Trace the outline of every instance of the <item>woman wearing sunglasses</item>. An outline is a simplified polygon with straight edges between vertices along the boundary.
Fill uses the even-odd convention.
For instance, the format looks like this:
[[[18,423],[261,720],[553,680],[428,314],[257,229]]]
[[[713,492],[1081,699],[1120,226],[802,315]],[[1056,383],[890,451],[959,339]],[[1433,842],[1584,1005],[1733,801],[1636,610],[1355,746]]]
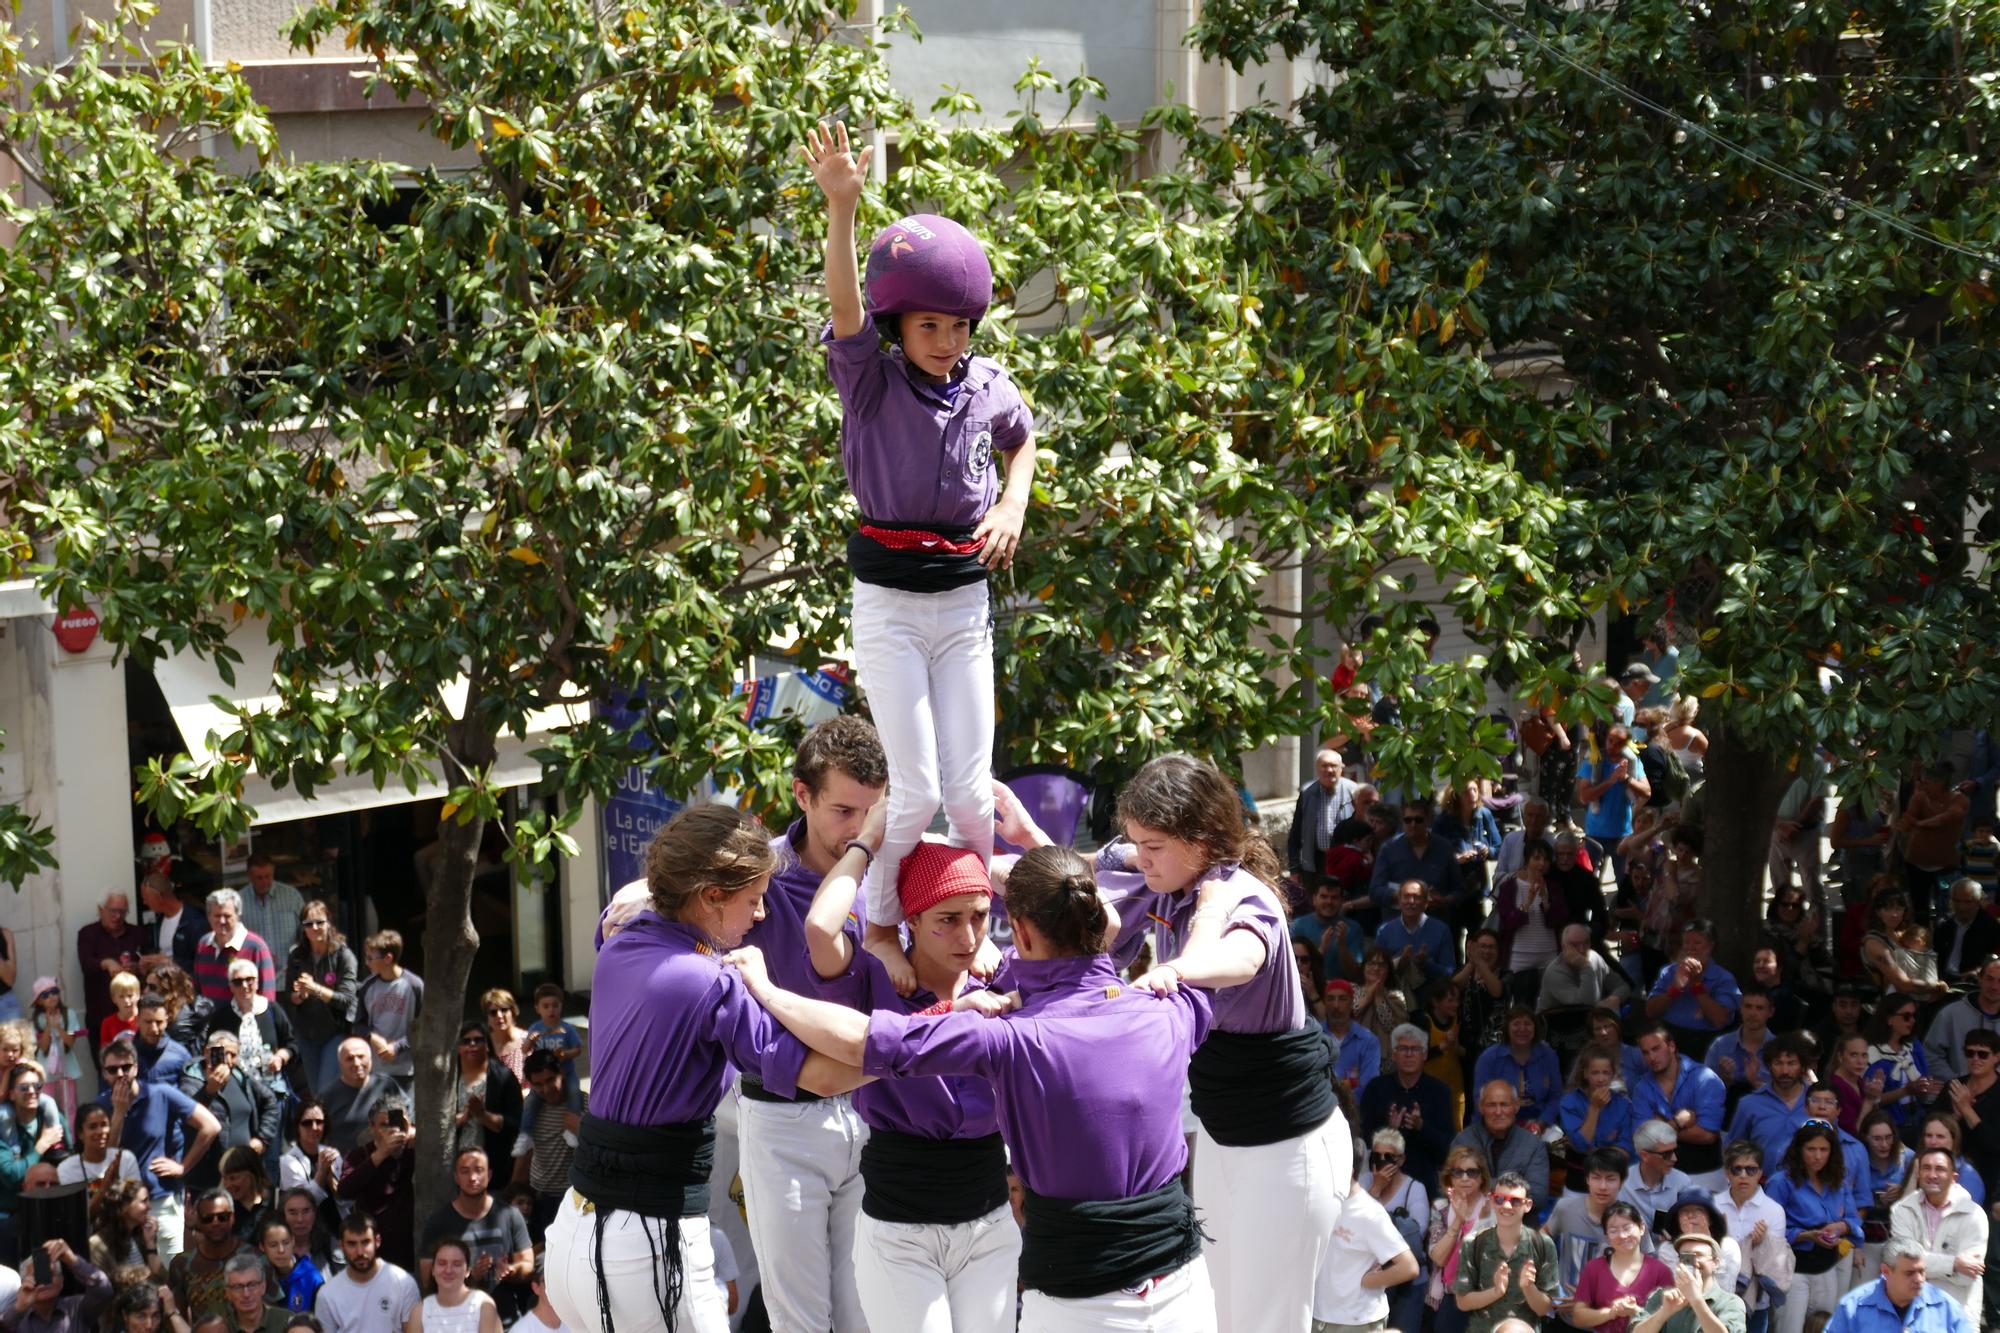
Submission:
[[[1433,1311],[1433,1333],[1463,1333],[1469,1320],[1450,1295],[1467,1241],[1477,1232],[1494,1224],[1495,1212],[1487,1196],[1492,1180],[1484,1155],[1470,1146],[1455,1147],[1447,1153],[1440,1177],[1443,1195],[1433,1206],[1427,1235],[1428,1259],[1432,1275],[1426,1302]]]
[[[1807,1316],[1814,1311],[1833,1312],[1848,1283],[1848,1254],[1861,1242],[1862,1225],[1846,1181],[1843,1158],[1836,1131],[1824,1122],[1808,1122],[1795,1133],[1781,1166],[1767,1186],[1767,1193],[1785,1212],[1787,1237],[1793,1249],[1796,1274],[1778,1319],[1778,1333],[1802,1333]]]
[[[1881,1078],[1880,1104],[1895,1120],[1900,1129],[1943,1088],[1943,1081],[1932,1077],[1922,1041],[1915,1036],[1918,1020],[1918,1001],[1907,995],[1891,995],[1881,1005],[1868,1053],[1868,1079]]]
[[[501,988],[491,988],[481,996],[481,1007],[485,1018],[490,1054],[510,1072],[518,1089],[523,1086],[525,1056],[530,1047],[529,1032],[518,1024],[518,1003],[510,992]]]
[[[323,1094],[338,1078],[337,1046],[351,1031],[357,994],[359,963],[334,923],[331,905],[322,898],[306,902],[301,913],[299,938],[290,951],[285,964],[283,994],[289,1006],[299,1053],[300,1074],[306,1087]]]
[[[1553,1240],[1525,1225],[1534,1203],[1526,1178],[1510,1171],[1496,1178],[1488,1198],[1494,1210],[1494,1225],[1477,1233],[1465,1246],[1452,1285],[1454,1300],[1467,1317],[1465,1333],[1490,1333],[1505,1319],[1521,1319],[1536,1327],[1552,1311],[1558,1284],[1558,1258]]]
[[[1375,1131],[1367,1158],[1367,1167],[1357,1183],[1386,1211],[1399,1232],[1409,1241],[1412,1253],[1421,1256],[1422,1239],[1429,1214],[1430,1198],[1424,1185],[1405,1173],[1407,1144],[1402,1133],[1391,1127]],[[1416,1330],[1420,1327],[1425,1289],[1420,1269],[1411,1279],[1389,1290],[1389,1325],[1400,1330]]]

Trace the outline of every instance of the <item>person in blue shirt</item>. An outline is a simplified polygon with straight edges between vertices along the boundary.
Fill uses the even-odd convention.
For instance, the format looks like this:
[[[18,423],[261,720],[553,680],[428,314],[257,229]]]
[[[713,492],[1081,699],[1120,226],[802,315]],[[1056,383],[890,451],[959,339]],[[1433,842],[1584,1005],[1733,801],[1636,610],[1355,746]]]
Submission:
[[[1943,1089],[1943,1081],[1930,1075],[1928,1058],[1921,1041],[1914,1036],[1918,1020],[1918,1002],[1908,995],[1892,995],[1884,1001],[1876,1017],[1876,1030],[1869,1035],[1867,1079],[1881,1079],[1880,1105],[1902,1126],[1908,1124],[1914,1112]]]
[[[1644,1010],[1650,1018],[1664,1020],[1674,1031],[1678,1043],[1698,1058],[1704,1054],[1714,1035],[1736,1021],[1741,992],[1735,977],[1711,958],[1716,927],[1710,918],[1696,917],[1683,929],[1681,957],[1662,968],[1655,980]]]
[[[1608,845],[1618,843],[1632,833],[1633,799],[1644,799],[1652,794],[1642,763],[1630,747],[1628,726],[1616,723],[1610,727],[1596,756],[1581,763],[1576,784],[1576,800],[1586,806],[1584,833]]]
[[[1726,1085],[1744,1084],[1751,1089],[1765,1088],[1770,1076],[1764,1060],[1774,1036],[1770,1025],[1775,1012],[1775,1002],[1767,988],[1754,980],[1741,984],[1738,1003],[1739,1027],[1715,1037],[1705,1053],[1704,1063],[1719,1074]]]
[[[1306,941],[1320,954],[1325,974],[1330,977],[1345,974],[1358,975],[1368,934],[1359,922],[1345,915],[1340,887],[1336,883],[1324,882],[1313,891],[1312,912],[1299,915],[1292,920],[1289,930],[1293,939]]]
[[[1617,1082],[1628,1095],[1646,1075],[1647,1069],[1644,1058],[1636,1046],[1626,1041],[1622,1021],[1616,1012],[1608,1008],[1596,1008],[1588,1017],[1588,1036],[1590,1041],[1607,1043],[1619,1052],[1619,1072]]]
[[[1553,1120],[1563,1085],[1561,1061],[1545,1040],[1541,1017],[1529,1006],[1517,1003],[1508,1010],[1502,1025],[1507,1044],[1486,1047],[1474,1065],[1473,1086],[1481,1088],[1494,1081],[1504,1082],[1515,1090],[1520,1102],[1519,1115],[1523,1121],[1546,1124]]]
[[[1568,1142],[1572,1163],[1599,1147],[1616,1147],[1630,1157],[1635,1153],[1631,1134],[1637,1122],[1630,1097],[1612,1089],[1618,1073],[1619,1056],[1616,1045],[1591,1044],[1582,1049],[1576,1059],[1568,1089],[1558,1105],[1557,1119]],[[1575,1182],[1573,1190],[1582,1189],[1581,1172],[1572,1171],[1570,1179]]]
[[[1385,916],[1394,909],[1395,894],[1403,883],[1414,878],[1423,882],[1431,894],[1430,906],[1446,915],[1464,898],[1464,882],[1457,857],[1458,848],[1431,834],[1433,814],[1430,801],[1420,798],[1405,802],[1402,808],[1402,831],[1378,850],[1368,891]]]
[[[1798,1130],[1783,1157],[1782,1167],[1766,1182],[1766,1193],[1785,1213],[1787,1238],[1794,1252],[1795,1277],[1779,1316],[1779,1333],[1799,1333],[1807,1316],[1814,1311],[1832,1312],[1847,1284],[1849,1252],[1862,1241],[1862,1225],[1845,1177],[1845,1164],[1835,1132],[1826,1125],[1805,1124]]]
[[[1768,1086],[1750,1092],[1739,1101],[1727,1136],[1728,1140],[1747,1139],[1758,1145],[1766,1172],[1775,1172],[1798,1127],[1809,1118],[1803,1074],[1805,1063],[1803,1039],[1793,1033],[1771,1039],[1761,1051],[1769,1077]],[[1837,1095],[1829,1085],[1828,1092],[1835,1096],[1837,1113]]]
[[[133,1042],[115,1039],[100,1050],[100,1071],[105,1084],[97,1100],[110,1111],[113,1137],[136,1161],[149,1196],[149,1213],[157,1222],[162,1259],[180,1251],[182,1240],[182,1179],[215,1142],[223,1127],[213,1113],[174,1086],[150,1083],[141,1079]],[[162,1176],[154,1169],[165,1162],[175,1169]]]
[[[1677,1131],[1681,1167],[1706,1189],[1720,1173],[1722,1136],[1726,1107],[1726,1089],[1717,1073],[1680,1053],[1675,1036],[1664,1024],[1656,1022],[1640,1032],[1637,1044],[1646,1063],[1646,1074],[1629,1090],[1638,1120],[1661,1119],[1673,1125]]]
[[[1957,1301],[1928,1279],[1923,1248],[1912,1239],[1891,1239],[1883,1248],[1878,1278],[1855,1288],[1839,1299],[1824,1333],[1975,1333],[1975,1327]]]
[[[1336,1049],[1334,1077],[1344,1082],[1357,1097],[1361,1095],[1370,1081],[1380,1073],[1382,1060],[1379,1041],[1371,1032],[1354,1021],[1354,988],[1351,982],[1337,978],[1326,983],[1324,995],[1328,1030],[1332,1034]]]
[[[577,1087],[577,1059],[584,1053],[584,1043],[581,1031],[562,1017],[566,996],[560,983],[544,982],[535,989],[533,1001],[538,1020],[528,1028],[528,1039],[533,1049],[554,1050],[562,1061],[564,1078],[570,1086]]]
[[[1396,898],[1399,915],[1384,922],[1376,933],[1374,943],[1390,955],[1399,979],[1410,989],[1419,990],[1435,979],[1451,975],[1457,968],[1457,956],[1451,930],[1443,920],[1425,914],[1429,890],[1422,880],[1410,879],[1399,885]]]

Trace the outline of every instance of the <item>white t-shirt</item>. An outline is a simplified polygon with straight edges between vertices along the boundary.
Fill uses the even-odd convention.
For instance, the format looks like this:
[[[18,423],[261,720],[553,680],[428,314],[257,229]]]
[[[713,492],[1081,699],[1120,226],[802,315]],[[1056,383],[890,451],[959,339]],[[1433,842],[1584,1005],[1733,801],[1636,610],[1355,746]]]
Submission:
[[[553,1325],[545,1324],[532,1308],[508,1328],[508,1333],[573,1333],[560,1319]]]
[[[1314,1321],[1341,1324],[1366,1325],[1387,1319],[1390,1308],[1386,1289],[1362,1287],[1360,1279],[1409,1249],[1386,1210],[1368,1194],[1355,1189],[1346,1197],[1333,1227],[1332,1242],[1317,1274],[1313,1311]]]
[[[57,1166],[58,1184],[65,1185],[114,1179],[142,1180],[135,1158],[129,1151],[121,1148],[109,1151],[104,1162],[96,1166],[87,1163],[80,1154],[73,1154],[63,1159]]]
[[[386,1261],[378,1261],[377,1270],[368,1282],[357,1282],[347,1269],[325,1283],[318,1293],[314,1312],[327,1333],[400,1333],[409,1315],[421,1299],[417,1283],[408,1272]]]

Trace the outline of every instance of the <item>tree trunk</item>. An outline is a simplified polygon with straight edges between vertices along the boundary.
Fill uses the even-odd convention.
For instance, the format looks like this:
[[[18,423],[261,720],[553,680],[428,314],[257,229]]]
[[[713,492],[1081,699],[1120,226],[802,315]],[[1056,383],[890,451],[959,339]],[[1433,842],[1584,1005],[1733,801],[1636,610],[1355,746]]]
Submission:
[[[1718,934],[1714,942],[1718,958],[1737,978],[1748,978],[1764,909],[1764,894],[1769,842],[1779,801],[1790,779],[1782,760],[1737,738],[1725,717],[1704,728],[1711,742],[1705,757],[1703,846],[1704,896],[1700,911],[1715,920]]]
[[[461,824],[450,818],[440,823],[442,852],[429,900],[423,940],[425,1003],[414,1034],[416,1143],[419,1153],[415,1178],[417,1228],[457,1194],[451,1171],[449,1146],[455,1137],[452,1086],[457,1076],[456,1049],[458,1030],[465,1017],[466,988],[480,941],[470,911],[476,857],[486,822],[478,817]],[[462,723],[450,729],[450,750],[468,765],[483,768],[491,764],[497,748],[495,737],[469,734],[473,729]],[[466,780],[449,757],[442,761],[447,789]],[[509,1077],[496,1052],[491,1055],[491,1068]],[[512,1164],[496,1163],[492,1165],[497,1181]],[[468,697],[465,712],[470,716],[472,700]]]

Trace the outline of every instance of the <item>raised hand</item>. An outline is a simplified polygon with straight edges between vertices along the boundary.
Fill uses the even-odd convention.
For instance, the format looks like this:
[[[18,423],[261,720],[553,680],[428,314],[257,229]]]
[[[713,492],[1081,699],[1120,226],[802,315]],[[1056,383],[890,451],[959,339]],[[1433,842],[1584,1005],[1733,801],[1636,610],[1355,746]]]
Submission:
[[[836,121],[829,127],[824,121],[809,131],[800,152],[810,166],[815,180],[830,204],[851,209],[857,204],[867,182],[872,148],[864,148],[858,156],[851,154],[849,136],[844,122]]]

